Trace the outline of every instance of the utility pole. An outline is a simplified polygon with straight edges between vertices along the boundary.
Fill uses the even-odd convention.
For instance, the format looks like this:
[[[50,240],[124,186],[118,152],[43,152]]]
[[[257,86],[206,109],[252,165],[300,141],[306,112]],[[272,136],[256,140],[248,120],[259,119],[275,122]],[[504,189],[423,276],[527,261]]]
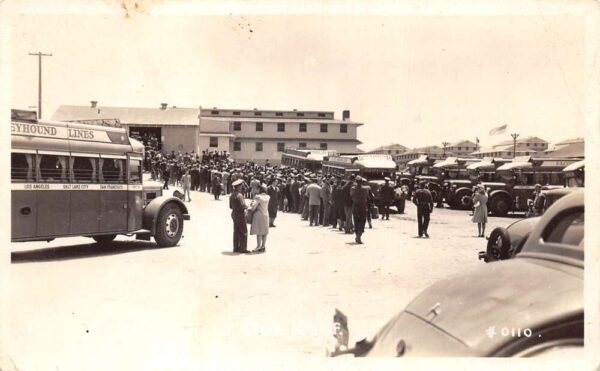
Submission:
[[[518,133],[512,133],[511,136],[513,139],[513,158],[517,157],[516,156],[516,142],[519,135]]]
[[[52,56],[52,54],[46,54],[39,52],[35,53],[29,53],[30,56],[37,56],[38,58],[38,119],[42,119],[42,57],[48,56]]]
[[[451,143],[447,142],[442,142],[443,148],[443,154],[445,158],[446,155],[446,147]]]

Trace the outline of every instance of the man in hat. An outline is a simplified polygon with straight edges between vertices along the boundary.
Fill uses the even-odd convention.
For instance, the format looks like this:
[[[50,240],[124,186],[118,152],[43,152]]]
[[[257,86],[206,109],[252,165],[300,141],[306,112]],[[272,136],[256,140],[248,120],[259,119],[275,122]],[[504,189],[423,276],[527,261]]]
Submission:
[[[542,192],[542,188],[541,184],[535,184],[534,189],[534,198],[533,202],[534,214],[535,216],[539,216],[542,215],[545,209],[546,205],[546,195]]]
[[[183,196],[185,201],[186,195],[187,197],[187,201],[191,203],[190,189],[191,191],[191,178],[190,171],[186,169],[185,173],[182,178],[182,186],[184,194]]]
[[[381,186],[380,191],[380,195],[382,210],[382,220],[389,220],[390,210],[389,208],[393,201],[394,197],[394,191],[390,184],[390,178],[385,176],[385,183]]]
[[[354,227],[353,223],[352,208],[352,203],[353,203],[352,199],[351,190],[354,185],[355,174],[352,174],[345,184],[342,189],[344,203],[345,221],[345,233],[349,234],[353,233]]]
[[[321,198],[323,205],[323,216],[321,220],[321,225],[326,227],[330,225],[331,217],[330,218],[331,211],[330,213],[332,202],[332,184],[333,182],[326,178],[324,178],[322,187],[321,188]]]
[[[320,193],[321,195],[321,187],[317,183],[317,178],[312,176],[310,185],[306,189],[306,193],[308,196],[309,214],[310,226],[314,226],[312,225],[318,226],[319,222],[319,209],[321,202]]]
[[[426,182],[422,180],[419,184],[419,189],[415,191],[413,198],[413,203],[417,206],[417,210],[418,232],[419,237],[426,236],[424,237],[429,238],[428,231],[428,227],[430,219],[430,214],[433,210],[434,205],[432,196],[430,191],[426,187]]]
[[[354,220],[355,235],[356,235],[355,239],[356,243],[361,244],[363,243],[361,237],[364,232],[365,224],[367,219],[370,188],[368,185],[365,185],[362,177],[358,176],[356,178],[356,184],[351,188],[352,206],[352,213]]]
[[[233,252],[238,253],[247,253],[247,225],[245,217],[245,210],[247,207],[245,203],[243,195],[241,193],[241,188],[244,180],[239,179],[232,183],[233,191],[230,196],[229,201],[232,212],[231,215],[233,222]]]

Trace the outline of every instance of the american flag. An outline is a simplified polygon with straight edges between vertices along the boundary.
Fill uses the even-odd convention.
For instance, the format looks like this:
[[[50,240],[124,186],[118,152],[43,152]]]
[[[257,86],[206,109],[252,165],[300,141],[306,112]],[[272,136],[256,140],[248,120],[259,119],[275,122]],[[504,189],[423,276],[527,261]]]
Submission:
[[[506,131],[507,127],[506,123],[505,125],[504,125],[497,127],[494,128],[489,131],[489,135],[493,135],[502,134]]]

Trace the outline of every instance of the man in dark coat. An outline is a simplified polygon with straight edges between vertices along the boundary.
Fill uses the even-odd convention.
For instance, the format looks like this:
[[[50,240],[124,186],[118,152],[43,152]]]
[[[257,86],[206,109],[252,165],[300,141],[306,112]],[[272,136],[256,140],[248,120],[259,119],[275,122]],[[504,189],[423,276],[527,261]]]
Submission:
[[[231,194],[229,199],[230,203],[230,208],[232,211],[231,215],[233,222],[233,251],[236,253],[247,253],[247,225],[245,217],[245,210],[247,207],[245,203],[244,198],[241,193],[241,185],[243,184],[243,180],[239,179],[232,183],[233,191]]]
[[[277,227],[274,225],[274,221],[277,215],[279,201],[279,197],[278,180],[273,178],[269,183],[267,190],[267,194],[269,195],[268,211],[269,217],[269,227]]]
[[[353,174],[343,187],[342,190],[344,203],[345,221],[345,233],[349,234],[353,233],[354,228],[352,214],[352,203],[353,203],[351,194],[351,190],[354,184],[354,178]]]
[[[356,235],[355,239],[356,243],[361,244],[363,243],[361,237],[364,232],[365,224],[367,220],[368,207],[370,196],[370,187],[364,184],[362,177],[358,176],[356,179],[356,184],[351,188],[352,206],[352,213],[354,220],[355,235]]]
[[[428,231],[428,227],[430,219],[430,214],[433,210],[434,205],[432,196],[430,191],[425,188],[425,182],[423,181],[419,183],[419,189],[415,191],[413,198],[413,202],[417,207],[418,233],[419,237],[426,236],[424,237],[429,238]]]
[[[390,212],[389,208],[393,201],[394,197],[394,191],[389,182],[391,178],[385,177],[385,183],[381,186],[380,191],[380,196],[382,209],[381,214],[382,212],[382,220],[389,220],[389,216]]]

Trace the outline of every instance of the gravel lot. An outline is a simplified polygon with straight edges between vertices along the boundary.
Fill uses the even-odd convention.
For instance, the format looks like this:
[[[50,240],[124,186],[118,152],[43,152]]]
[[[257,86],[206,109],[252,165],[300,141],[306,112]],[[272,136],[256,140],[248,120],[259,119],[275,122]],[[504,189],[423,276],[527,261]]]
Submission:
[[[373,220],[373,229],[366,229],[363,245],[355,245],[353,237],[325,227],[311,227],[296,214],[279,213],[275,228],[270,231],[265,255],[232,255],[232,225],[227,196],[216,202],[206,193],[193,193],[193,201],[189,204],[192,221],[186,222],[183,239],[178,247],[161,249],[152,244],[121,236],[110,246],[101,248],[87,238],[70,238],[47,242],[11,243],[12,263],[10,267],[11,282],[7,353],[20,370],[147,369],[172,369],[180,367],[216,367],[224,361],[240,365],[275,354],[285,362],[324,355],[324,346],[329,337],[334,308],[339,308],[349,317],[351,342],[372,335],[393,315],[404,308],[414,296],[433,282],[459,273],[484,263],[477,260],[477,252],[484,249],[486,240],[475,237],[478,231],[466,211],[435,209],[430,226],[430,239],[416,239],[415,207],[408,202],[405,215],[392,215],[391,221]],[[491,217],[487,233],[497,226],[506,226],[516,219]],[[255,248],[255,237],[250,235],[248,248]]]

